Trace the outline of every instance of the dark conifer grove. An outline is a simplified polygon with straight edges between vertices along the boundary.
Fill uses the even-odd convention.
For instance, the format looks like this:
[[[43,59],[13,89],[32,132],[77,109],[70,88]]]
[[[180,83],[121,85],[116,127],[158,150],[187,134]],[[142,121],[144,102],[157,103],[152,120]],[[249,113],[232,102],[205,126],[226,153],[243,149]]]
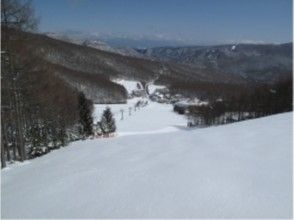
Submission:
[[[93,104],[91,100],[86,99],[84,93],[80,92],[79,95],[79,114],[81,127],[80,131],[81,135],[88,136],[92,135],[93,133],[93,120],[92,116],[93,108]]]

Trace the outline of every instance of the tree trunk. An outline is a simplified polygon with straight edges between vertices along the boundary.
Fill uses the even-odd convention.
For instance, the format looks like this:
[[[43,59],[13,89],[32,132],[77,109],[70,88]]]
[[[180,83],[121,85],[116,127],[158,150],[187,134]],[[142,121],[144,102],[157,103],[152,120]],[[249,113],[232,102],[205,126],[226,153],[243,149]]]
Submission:
[[[4,144],[2,140],[1,142],[1,166],[2,168],[6,167],[6,163],[4,149]]]

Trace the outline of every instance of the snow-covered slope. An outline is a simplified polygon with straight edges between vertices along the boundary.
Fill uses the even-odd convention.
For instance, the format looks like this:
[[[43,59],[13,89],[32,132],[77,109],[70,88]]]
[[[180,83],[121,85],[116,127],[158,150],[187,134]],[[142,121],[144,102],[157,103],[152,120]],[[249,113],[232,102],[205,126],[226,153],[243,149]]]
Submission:
[[[25,218],[77,218],[160,217],[176,218],[189,217],[196,218],[215,217],[233,218],[252,217],[279,218],[292,216],[292,113],[288,113],[222,126],[191,130],[187,130],[180,126],[183,120],[172,119],[171,106],[152,103],[118,124],[121,133],[113,139],[97,139],[77,142],[21,166],[11,167],[2,171],[2,217]]]
[[[147,99],[137,98],[127,100],[127,104],[115,104],[111,105],[103,104],[95,105],[94,117],[95,121],[99,121],[104,109],[108,106],[110,107],[115,118],[118,131],[118,135],[133,134],[138,134],[138,132],[151,133],[158,131],[169,130],[178,130],[177,127],[186,127],[187,121],[183,115],[174,114],[172,105],[164,104],[160,104],[155,102],[151,102]],[[135,103],[140,100],[147,101],[149,102],[147,106],[136,110],[134,110]],[[123,110],[123,115],[124,119],[121,121],[121,110]],[[131,109],[131,115],[130,112],[130,107]]]

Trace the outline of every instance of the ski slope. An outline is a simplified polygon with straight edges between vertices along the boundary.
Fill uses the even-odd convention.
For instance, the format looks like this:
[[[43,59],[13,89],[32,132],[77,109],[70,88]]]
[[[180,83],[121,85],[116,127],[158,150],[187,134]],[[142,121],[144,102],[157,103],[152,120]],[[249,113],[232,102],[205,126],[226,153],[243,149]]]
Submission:
[[[110,139],[98,139],[75,142],[66,147],[31,161],[21,166],[17,166],[2,170],[2,217],[9,218],[154,218],[291,218],[292,211],[292,113],[288,113],[226,125],[201,129],[188,130],[183,127],[185,120],[172,112],[171,106],[152,103],[124,120],[117,122],[119,130],[118,136]]]
[[[135,133],[140,132],[155,132],[157,129],[159,133],[163,130],[179,130],[174,128],[177,126],[185,127],[187,123],[186,118],[182,115],[175,114],[173,111],[173,106],[169,104],[160,104],[156,102],[153,102],[147,99],[137,98],[128,100],[128,104],[113,104],[109,105],[105,104],[96,104],[94,114],[94,121],[99,121],[104,110],[107,106],[110,107],[116,121],[118,135],[123,134],[126,132],[130,133],[133,132]],[[139,100],[148,101],[148,105],[140,108],[135,111],[134,108],[135,103],[139,101]],[[121,110],[124,110],[124,115],[123,120],[121,120]],[[129,108],[131,108],[131,115],[129,115]]]

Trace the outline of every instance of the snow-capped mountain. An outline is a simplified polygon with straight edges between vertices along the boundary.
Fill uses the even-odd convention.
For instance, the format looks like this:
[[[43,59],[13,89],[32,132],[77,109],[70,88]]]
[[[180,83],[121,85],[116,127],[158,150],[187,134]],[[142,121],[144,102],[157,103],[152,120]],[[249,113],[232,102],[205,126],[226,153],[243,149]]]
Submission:
[[[232,75],[237,75],[243,77],[244,79],[256,82],[269,82],[292,76],[292,43],[288,43],[286,44],[235,44],[211,46],[200,46],[178,47],[166,47],[150,48],[143,50],[137,50],[141,53],[151,58],[163,61],[177,63],[199,68],[202,69],[210,69],[215,72],[221,72]]]

